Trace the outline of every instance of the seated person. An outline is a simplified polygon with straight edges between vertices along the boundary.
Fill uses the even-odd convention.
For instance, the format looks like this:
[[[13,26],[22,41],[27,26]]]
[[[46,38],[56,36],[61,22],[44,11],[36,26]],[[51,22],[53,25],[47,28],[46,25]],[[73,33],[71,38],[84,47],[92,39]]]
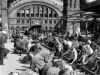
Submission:
[[[78,54],[74,46],[74,44],[69,42],[68,45],[68,49],[70,50],[65,53],[63,55],[64,57],[66,54],[66,58],[68,53],[69,53],[68,61],[71,65],[72,64],[77,60],[77,56]]]
[[[83,49],[84,53],[82,62],[84,63],[82,64],[87,64],[88,62],[89,57],[93,54],[93,49],[89,46],[91,45],[86,44],[84,46],[83,44]]]
[[[95,52],[96,49],[99,49],[99,45],[98,45],[94,42],[90,40],[87,41],[87,42]]]
[[[28,43],[26,39],[19,39],[19,41],[17,41],[15,46],[16,50],[20,52],[20,54],[21,56],[21,53],[26,52],[24,53],[28,52],[26,51],[28,48]]]
[[[32,59],[31,69],[36,72],[40,74],[41,74],[41,73],[43,69],[46,64],[51,62],[54,56],[54,52],[50,52],[49,50],[41,50],[40,52],[35,55]]]
[[[64,67],[64,68],[60,70],[59,75],[76,75],[76,74],[72,66],[64,61],[62,61],[62,63]]]

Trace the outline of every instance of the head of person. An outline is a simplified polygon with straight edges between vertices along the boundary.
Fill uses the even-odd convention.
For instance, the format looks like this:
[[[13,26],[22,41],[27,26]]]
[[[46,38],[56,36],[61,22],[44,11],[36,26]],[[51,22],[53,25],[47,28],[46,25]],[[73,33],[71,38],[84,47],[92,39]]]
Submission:
[[[91,40],[88,40],[87,43],[90,44],[91,44]]]

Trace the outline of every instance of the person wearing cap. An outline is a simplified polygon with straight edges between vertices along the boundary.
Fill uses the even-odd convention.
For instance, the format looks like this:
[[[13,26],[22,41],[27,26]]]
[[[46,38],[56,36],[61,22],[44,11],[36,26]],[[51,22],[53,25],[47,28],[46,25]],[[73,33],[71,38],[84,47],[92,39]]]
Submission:
[[[54,56],[54,52],[50,52],[49,50],[41,50],[40,52],[35,55],[32,59],[32,63],[31,68],[32,70],[37,72],[41,74],[41,72],[45,66],[46,64],[51,62]]]

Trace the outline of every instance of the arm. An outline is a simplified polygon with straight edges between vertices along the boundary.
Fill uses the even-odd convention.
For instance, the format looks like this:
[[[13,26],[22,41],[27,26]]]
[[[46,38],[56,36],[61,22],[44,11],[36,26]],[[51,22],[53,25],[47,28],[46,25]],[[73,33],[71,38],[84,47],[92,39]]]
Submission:
[[[76,49],[74,52],[74,58],[71,64],[73,64],[77,59],[77,54],[78,56]]]

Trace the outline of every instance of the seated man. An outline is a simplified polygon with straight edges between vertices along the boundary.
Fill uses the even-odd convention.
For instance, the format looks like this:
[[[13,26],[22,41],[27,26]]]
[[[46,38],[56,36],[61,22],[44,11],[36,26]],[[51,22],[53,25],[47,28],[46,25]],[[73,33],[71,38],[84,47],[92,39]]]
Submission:
[[[25,53],[28,48],[28,43],[26,39],[19,39],[19,41],[17,41],[15,46],[16,50],[20,53],[21,56],[22,51],[24,54],[24,51]]]
[[[50,52],[49,50],[41,50],[40,52],[35,55],[32,59],[32,63],[31,68],[33,71],[37,71],[36,72],[41,74],[41,72],[46,64],[51,62],[54,56],[54,52]]]

